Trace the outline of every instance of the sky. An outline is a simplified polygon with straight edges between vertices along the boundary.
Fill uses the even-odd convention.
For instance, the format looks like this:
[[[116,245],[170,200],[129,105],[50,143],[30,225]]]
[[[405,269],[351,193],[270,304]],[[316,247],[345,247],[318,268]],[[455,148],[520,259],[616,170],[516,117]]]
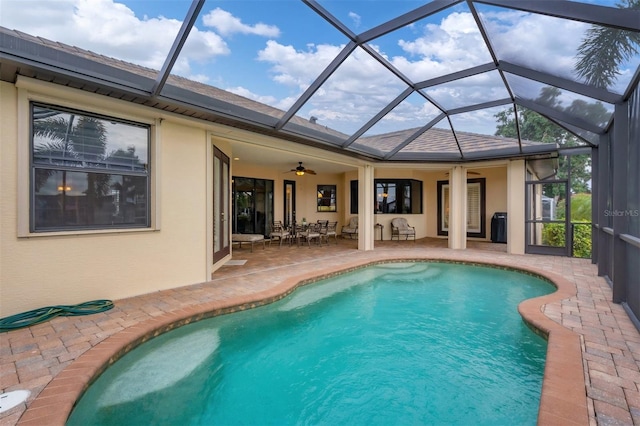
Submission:
[[[209,0],[205,4],[172,72],[226,90],[286,111],[343,48],[348,40],[300,0]],[[155,69],[160,69],[191,4],[191,0],[0,0],[0,25]],[[418,82],[492,61],[470,12],[465,2],[375,40],[370,44],[409,78]],[[575,53],[589,25],[576,22],[477,4],[499,58],[563,77],[574,78]],[[406,88],[383,67],[362,50],[357,50],[299,112],[302,117],[317,117],[318,123],[349,133],[358,129]],[[319,3],[357,35],[393,17],[423,5],[425,1],[403,0],[328,0]],[[495,71],[431,88],[426,92],[447,109],[505,98],[509,95]],[[422,125],[437,115],[437,109],[418,96],[406,100],[380,124],[379,132]],[[495,127],[492,110],[474,112],[459,120],[462,130],[493,134]],[[639,54],[621,68],[619,82],[611,90],[622,93],[640,61]],[[535,98],[537,87],[520,87],[523,96]],[[598,4],[613,6],[613,0],[597,0]],[[571,103],[571,93],[564,93],[565,104]]]

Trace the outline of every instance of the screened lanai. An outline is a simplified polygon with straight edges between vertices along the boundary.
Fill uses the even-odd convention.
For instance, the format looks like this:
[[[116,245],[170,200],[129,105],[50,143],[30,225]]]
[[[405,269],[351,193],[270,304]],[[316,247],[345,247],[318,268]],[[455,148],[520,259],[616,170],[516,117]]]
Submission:
[[[100,86],[105,94],[184,114],[243,127],[368,158],[391,161],[460,161],[554,151],[555,147],[527,143],[526,124],[537,119],[547,120],[576,136],[570,146],[595,147],[613,122],[614,106],[629,99],[637,83],[640,58],[637,49],[639,21],[637,2],[504,1],[422,1],[382,2],[374,8],[357,1],[215,2],[175,2],[174,34],[152,44],[154,58],[129,52],[114,55],[116,41],[100,41],[97,34],[84,41],[69,40],[74,45],[97,53],[92,57],[73,57],[64,40],[45,43],[38,32],[11,26],[28,18],[28,10],[3,7],[3,78],[11,80],[14,73],[52,78],[50,72],[72,84],[94,92]],[[511,126],[501,134],[517,141],[494,139],[486,145],[467,141],[466,133],[494,136],[499,126]],[[106,56],[141,65],[152,65],[147,69],[130,69]],[[125,20],[104,31],[105,38],[125,24]],[[447,137],[429,138],[429,132],[447,130]],[[131,29],[135,33],[144,30],[144,21]],[[427,136],[432,143],[419,142]],[[70,14],[85,13],[77,9]]]
[[[105,2],[101,6],[52,2],[60,19],[44,23],[42,10],[24,7],[21,1],[3,0],[0,18],[0,80],[14,83],[20,76],[44,81],[248,131],[369,161],[404,164],[445,163],[460,164],[503,158],[546,159],[574,153],[589,156],[589,189],[592,195],[593,259],[613,284],[615,300],[640,315],[640,291],[638,263],[640,256],[640,171],[639,65],[640,61],[640,4],[637,0],[605,1],[468,0],[404,1],[349,1],[166,1],[162,14],[152,13],[157,2],[134,2],[126,6]],[[75,26],[82,16],[110,23],[99,27]],[[272,157],[272,166],[285,170],[292,165],[289,156],[280,163]]]

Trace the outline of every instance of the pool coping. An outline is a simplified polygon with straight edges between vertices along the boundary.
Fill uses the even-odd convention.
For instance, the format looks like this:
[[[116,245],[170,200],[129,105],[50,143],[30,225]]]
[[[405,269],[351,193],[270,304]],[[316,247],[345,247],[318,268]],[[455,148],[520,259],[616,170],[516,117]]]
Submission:
[[[526,300],[519,304],[518,309],[524,321],[548,340],[546,360],[537,423],[541,425],[555,424],[572,425],[582,425],[589,424],[585,378],[583,369],[581,336],[549,318],[543,313],[543,307],[547,304],[576,296],[577,290],[574,284],[555,273],[526,266],[518,266],[498,260],[487,262],[473,260],[469,261],[426,256],[422,257],[413,254],[409,256],[398,255],[379,260],[365,259],[356,260],[331,270],[302,273],[294,277],[288,278],[266,290],[238,296],[222,301],[213,301],[172,311],[134,325],[107,338],[81,355],[51,380],[47,385],[29,405],[18,421],[17,425],[65,424],[75,404],[94,380],[107,368],[129,351],[150,339],[180,326],[211,317],[253,308],[267,304],[286,297],[299,287],[325,278],[342,274],[371,265],[403,261],[425,261],[473,264],[519,271],[541,277],[552,283],[557,290],[550,294]]]

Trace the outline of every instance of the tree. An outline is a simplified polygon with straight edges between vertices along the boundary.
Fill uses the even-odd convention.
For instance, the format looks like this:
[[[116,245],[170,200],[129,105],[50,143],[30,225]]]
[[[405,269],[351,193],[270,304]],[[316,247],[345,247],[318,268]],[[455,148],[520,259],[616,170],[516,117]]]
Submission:
[[[638,46],[640,42],[640,33],[594,25],[586,33],[586,35],[578,49],[575,67],[578,76],[584,78],[587,83],[602,88],[606,88],[613,84],[618,77],[620,64],[638,53]],[[622,3],[616,4],[619,8],[640,9],[640,0],[626,0]]]
[[[520,137],[524,140],[547,143],[555,143],[561,148],[566,148],[582,145],[577,137],[539,114],[531,110],[520,108],[518,112],[518,123],[520,131]],[[554,87],[543,87],[535,102],[596,123],[607,122],[609,114],[601,102],[587,103],[581,100],[575,100],[567,108],[563,108],[560,100],[561,90]],[[572,193],[590,193],[589,182],[591,178],[591,158],[587,155],[573,156],[570,160],[564,156],[559,157],[558,179],[566,179],[568,175],[568,164],[571,163],[571,180],[570,184]],[[498,122],[495,135],[514,138],[518,137],[515,124],[514,109],[510,108],[495,115]],[[565,199],[564,191],[554,191],[554,193],[546,193],[544,195],[558,199]]]
[[[101,120],[92,117],[84,116],[76,117],[73,113],[66,118],[53,111],[34,112],[34,137],[38,142],[34,141],[34,162],[41,164],[41,159],[46,159],[45,164],[67,167],[87,166],[100,167],[108,157],[106,153],[107,141],[107,131]],[[100,205],[102,197],[110,193],[110,174],[88,172],[87,176],[86,203],[86,222],[90,223],[95,207]],[[35,188],[36,192],[58,171],[54,169],[39,168],[35,175]],[[66,187],[67,171],[62,170],[62,214],[66,215]]]

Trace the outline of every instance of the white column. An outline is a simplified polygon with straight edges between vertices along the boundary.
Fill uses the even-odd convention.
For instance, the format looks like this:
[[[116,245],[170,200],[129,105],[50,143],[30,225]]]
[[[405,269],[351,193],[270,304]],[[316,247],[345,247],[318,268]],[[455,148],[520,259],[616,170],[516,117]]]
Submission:
[[[452,249],[466,249],[467,219],[467,178],[466,169],[461,166],[455,166],[450,170],[449,189],[450,206],[449,221],[448,246]]]
[[[513,160],[508,162],[507,171],[507,252],[511,254],[524,254],[525,244],[525,179],[526,177],[524,160]]]
[[[374,212],[373,208],[374,204],[374,167],[370,165],[366,165],[358,169],[359,190],[358,197],[358,215],[359,219],[358,232],[358,250],[374,250]]]

